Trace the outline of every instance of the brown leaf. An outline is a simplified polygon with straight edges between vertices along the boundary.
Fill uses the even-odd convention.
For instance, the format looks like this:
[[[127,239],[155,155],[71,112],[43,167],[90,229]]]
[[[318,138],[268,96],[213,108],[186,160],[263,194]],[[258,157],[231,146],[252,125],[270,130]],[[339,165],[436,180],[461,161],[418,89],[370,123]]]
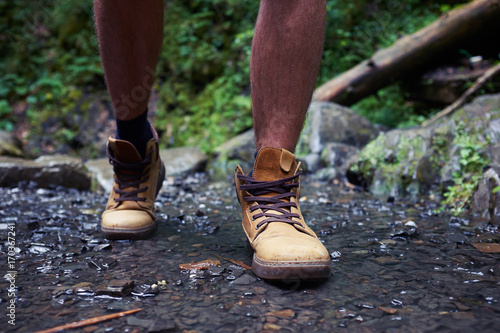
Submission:
[[[266,323],[264,326],[264,330],[274,331],[278,331],[282,330],[282,327],[278,325],[271,323]]]
[[[452,312],[451,315],[453,319],[474,319],[474,313],[472,312]]]
[[[390,308],[388,307],[384,307],[380,306],[379,308],[378,306],[378,309],[388,314],[395,314],[397,311],[397,309]]]
[[[472,243],[471,245],[481,252],[486,253],[500,253],[500,244],[496,243]]]
[[[265,315],[273,316],[286,319],[289,318],[293,317],[295,314],[295,312],[293,310],[289,309],[285,309],[283,310],[279,310],[266,313]]]
[[[220,260],[208,259],[197,263],[192,263],[180,264],[179,267],[182,270],[205,270],[212,266],[220,266]]]
[[[454,305],[456,306],[458,310],[462,311],[466,311],[470,310],[470,308],[461,303],[457,302],[453,302]]]

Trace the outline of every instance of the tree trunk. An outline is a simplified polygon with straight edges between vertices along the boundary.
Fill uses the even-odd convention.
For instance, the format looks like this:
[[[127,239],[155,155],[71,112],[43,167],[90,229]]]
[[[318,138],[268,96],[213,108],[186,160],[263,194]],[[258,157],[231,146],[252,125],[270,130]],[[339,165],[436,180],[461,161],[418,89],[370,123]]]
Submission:
[[[411,35],[401,38],[388,48],[377,51],[373,56],[347,71],[317,88],[313,96],[314,100],[335,102],[344,105],[351,105],[400,78],[416,70],[440,55],[463,40],[473,36],[490,24],[500,19],[500,0],[477,0],[444,14],[441,18],[428,26]],[[495,30],[489,33],[497,33]]]

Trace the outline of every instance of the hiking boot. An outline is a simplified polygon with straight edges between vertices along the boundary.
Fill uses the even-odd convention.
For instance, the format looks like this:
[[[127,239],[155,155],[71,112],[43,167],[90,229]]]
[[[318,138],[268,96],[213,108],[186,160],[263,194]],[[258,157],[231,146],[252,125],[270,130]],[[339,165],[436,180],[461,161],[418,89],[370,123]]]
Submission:
[[[328,278],[330,274],[330,257],[328,251],[319,240],[316,235],[306,224],[301,213],[299,205],[300,185],[299,181],[300,169],[300,163],[297,163],[293,154],[285,149],[263,148],[258,152],[253,170],[249,175],[245,175],[239,165],[236,170],[235,181],[237,194],[242,210],[242,222],[243,228],[254,251],[252,267],[253,272],[258,276],[265,279],[321,279]]]
[[[143,160],[135,147],[129,141],[119,140],[109,137],[107,145],[107,154],[114,171],[114,179],[113,188],[109,197],[106,208],[102,215],[101,224],[101,231],[107,239],[142,239],[151,236],[157,228],[157,219],[154,212],[154,202],[165,177],[165,168],[159,154],[157,133],[153,130],[153,137],[146,145],[146,155]]]

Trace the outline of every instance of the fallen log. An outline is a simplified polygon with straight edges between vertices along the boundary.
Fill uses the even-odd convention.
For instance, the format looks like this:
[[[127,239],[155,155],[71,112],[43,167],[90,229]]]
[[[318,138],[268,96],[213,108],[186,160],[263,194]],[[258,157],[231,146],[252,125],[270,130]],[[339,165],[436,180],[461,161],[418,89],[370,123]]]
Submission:
[[[500,0],[477,0],[444,14],[440,19],[415,33],[401,38],[388,48],[377,51],[373,56],[347,71],[317,88],[313,96],[313,100],[324,101],[330,101],[349,106],[369,95],[374,93],[385,86],[416,70],[464,40],[470,38],[491,24],[500,21]]]

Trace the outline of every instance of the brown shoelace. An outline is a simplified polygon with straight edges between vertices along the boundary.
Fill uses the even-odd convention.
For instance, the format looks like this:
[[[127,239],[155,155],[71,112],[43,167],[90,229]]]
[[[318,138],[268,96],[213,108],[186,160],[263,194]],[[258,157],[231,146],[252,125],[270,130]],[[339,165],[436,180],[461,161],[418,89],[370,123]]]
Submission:
[[[119,161],[113,156],[111,152],[107,152],[110,163],[113,167],[113,170],[116,176],[115,181],[118,185],[118,189],[115,188],[115,192],[120,196],[114,199],[115,202],[130,201],[146,201],[146,198],[139,198],[137,194],[147,191],[149,187],[139,188],[140,184],[147,181],[150,178],[147,175],[152,159],[153,150],[151,150],[141,162],[133,163],[124,163]],[[136,190],[123,190],[127,188],[136,188]]]
[[[291,207],[297,208],[296,202],[290,202],[290,197],[296,197],[296,193],[290,190],[299,186],[299,184],[292,181],[302,173],[300,171],[293,176],[273,181],[259,181],[248,175],[237,175],[238,179],[245,181],[246,185],[241,185],[240,189],[248,192],[252,195],[244,197],[245,202],[256,202],[258,204],[250,207],[250,212],[261,209],[262,213],[255,214],[252,219],[257,219],[261,217],[267,217],[256,225],[256,230],[266,223],[275,222],[281,222],[303,226],[300,222],[293,220],[293,218],[300,218],[299,214],[291,213]],[[270,193],[278,193],[271,197],[261,196]],[[276,214],[272,212],[278,212],[282,214]]]

